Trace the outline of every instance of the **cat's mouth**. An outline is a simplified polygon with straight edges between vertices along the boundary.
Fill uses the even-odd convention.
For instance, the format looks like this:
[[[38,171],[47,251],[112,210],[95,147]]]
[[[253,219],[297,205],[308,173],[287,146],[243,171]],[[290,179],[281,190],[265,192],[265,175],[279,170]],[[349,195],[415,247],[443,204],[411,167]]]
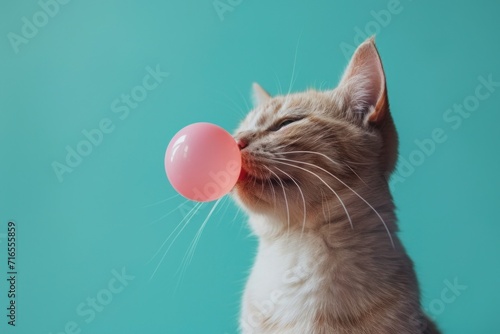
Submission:
[[[249,175],[245,168],[243,167],[242,166],[239,177],[238,178],[238,182],[243,181],[248,177],[249,177]]]
[[[292,178],[287,175],[282,175],[277,171],[273,172],[273,166],[269,165],[262,161],[254,157],[250,158],[248,157],[244,157],[238,183],[243,184],[249,184],[258,185],[259,187],[266,186],[280,187],[290,185],[288,184],[293,184]]]
[[[242,168],[242,171],[239,177],[238,182],[244,182],[257,184],[260,186],[260,184],[277,186],[293,184],[293,179],[286,177],[279,177],[271,174],[267,176],[257,175],[251,173],[247,171]]]
[[[262,175],[259,171],[256,170],[247,166],[242,166],[241,172],[238,181],[240,183],[261,183],[266,182],[269,178],[269,176]]]
[[[295,186],[292,180],[283,178],[280,175],[271,173],[266,167],[273,171],[273,166],[256,163],[250,167],[244,164],[238,181],[235,188],[235,193],[245,206],[258,212],[266,212],[269,210],[275,210],[278,201],[284,196],[291,196],[290,192]]]

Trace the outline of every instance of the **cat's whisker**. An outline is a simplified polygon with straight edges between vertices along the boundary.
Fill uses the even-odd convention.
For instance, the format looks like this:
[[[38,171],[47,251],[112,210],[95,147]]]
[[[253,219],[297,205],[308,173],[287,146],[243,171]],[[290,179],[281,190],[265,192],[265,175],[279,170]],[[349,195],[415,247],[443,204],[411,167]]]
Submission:
[[[261,199],[264,192],[264,182],[263,180],[260,182],[261,186],[261,190],[259,198],[260,197]]]
[[[299,36],[295,50],[294,61],[292,71],[291,78],[289,86],[284,105],[286,105],[292,89],[296,79],[295,76],[295,74],[297,59],[298,50],[302,33]]]
[[[152,261],[158,254],[179,227],[183,224],[182,228],[179,230],[165,251],[157,266],[155,268],[149,280],[150,282],[154,276],[161,265],[167,254],[179,236],[192,219],[196,214],[201,207],[203,203],[197,203],[188,213],[177,226],[169,235],[158,249],[157,251],[148,262],[148,263]]]
[[[225,199],[223,205],[222,203],[221,209],[225,206],[224,210],[220,218],[217,223],[217,226],[219,226],[219,225],[225,216],[229,207],[230,207],[231,201],[229,200],[229,196],[225,197]],[[220,210],[215,213],[217,216],[217,214]]]
[[[275,159],[283,159],[287,161],[304,164],[310,166],[315,167],[330,175],[343,185],[350,190],[359,198],[366,204],[370,207],[370,208],[378,217],[382,223],[389,237],[392,247],[395,248],[394,242],[390,231],[385,221],[376,209],[363,197],[343,181],[333,174],[327,170],[319,166],[309,163],[290,159],[278,158]],[[325,154],[324,156],[328,158]]]
[[[233,223],[237,220],[236,219],[240,213],[241,211],[241,210],[240,206],[237,206],[237,210],[231,222],[231,224],[235,224]]]
[[[161,250],[170,239],[175,232],[185,223],[184,227],[183,228],[188,224],[190,220],[197,212],[200,207],[201,207],[202,203],[197,203],[186,215],[177,225],[174,229],[167,237],[163,242],[155,253],[147,262],[148,263],[149,263],[154,260],[155,257],[159,254]]]
[[[148,226],[154,225],[156,223],[162,220],[167,217],[171,214],[178,210],[183,206],[187,204],[188,202],[192,202],[189,200],[185,200],[175,208],[171,210],[165,214],[149,223]]]
[[[221,201],[223,199],[227,199],[227,197],[224,197],[217,200],[208,214],[198,231],[195,237],[195,240],[188,259],[189,260],[188,264],[190,263],[194,254],[197,245],[200,239],[202,233],[206,225],[217,207]]]
[[[300,136],[293,140],[288,142],[285,144],[278,147],[279,148],[283,149],[282,150],[289,147],[302,140],[303,140],[303,137]]]
[[[238,105],[235,101],[226,94],[225,93],[217,92],[220,96],[221,95],[229,101],[234,105],[234,107],[231,107],[230,105],[226,104],[227,107],[229,107],[229,109],[234,109],[235,106],[236,107],[236,111],[242,116],[245,117],[246,115],[246,114],[242,107]],[[218,98],[217,101],[220,101]]]
[[[357,173],[349,164],[345,163],[343,164],[348,167],[353,174],[366,186],[368,186],[368,185]]]
[[[174,195],[165,199],[155,202],[154,202],[150,204],[145,205],[141,208],[145,208],[155,206],[161,204],[178,197],[181,195],[177,194],[175,195]]]
[[[321,189],[320,188],[321,196],[321,201],[323,216],[326,219],[324,220],[329,222],[327,223],[330,223],[330,215],[329,208],[327,205],[328,214],[325,210],[325,206],[324,203],[325,195],[324,191]]]
[[[296,142],[300,140],[303,140],[303,138],[298,138],[284,145],[282,145],[277,147],[276,151],[280,151],[278,150],[281,149],[280,154],[305,153],[309,153],[322,155],[328,159],[333,163],[337,165],[347,164],[352,165],[367,166],[371,166],[372,165],[368,162],[364,163],[360,162],[356,162],[347,160],[344,160],[341,162],[336,161],[329,157],[319,152],[302,150],[298,151],[283,151],[283,150],[288,148]]]
[[[292,153],[297,154],[295,153],[301,154],[306,153],[304,154],[311,153],[309,154],[314,154],[322,156],[326,158],[331,162],[337,165],[342,165],[342,164],[348,167],[355,176],[357,176],[358,179],[366,185],[368,184],[354,171],[354,170],[350,165],[344,162],[345,163],[340,163],[336,161],[324,154],[319,152],[311,151],[287,151],[285,152],[279,152],[282,154],[290,154]]]
[[[318,175],[315,173],[305,168],[292,164],[281,161],[280,160],[282,160],[294,162],[299,162],[290,159],[276,158],[275,157],[274,161],[282,164],[297,168],[307,172],[318,178],[322,183],[326,185],[329,190],[336,196],[344,210],[352,229],[353,228],[354,228],[352,221],[352,220],[344,203],[341,198],[334,189],[330,187],[326,181]],[[275,160],[275,159],[279,159],[279,160]]]
[[[280,184],[282,188],[285,201],[286,208],[287,214],[287,228],[288,230],[287,235],[288,235],[290,227],[290,217],[289,206],[287,197],[284,185],[280,177],[273,171],[268,167],[264,165],[264,166],[268,171],[274,175]]]
[[[276,194],[274,188],[273,184],[272,186],[271,178],[267,178],[267,181],[273,194],[273,202],[276,207]]]
[[[180,273],[180,279],[181,279],[187,267],[192,261],[193,256],[200,239],[203,231],[207,223],[212,215],[219,204],[223,199],[226,201],[228,197],[224,197],[217,200],[210,211],[191,242],[186,253],[183,258],[181,262]]]
[[[289,151],[281,152],[279,153],[284,155],[289,154],[307,154],[305,153],[318,154],[324,156],[326,156],[325,155],[318,152],[312,151],[302,150],[298,150],[300,151]],[[337,165],[341,165],[342,164],[330,158],[328,159],[333,163]]]
[[[234,225],[236,220],[241,213],[242,210],[241,209],[239,205],[237,205],[237,210],[231,222],[231,225]],[[238,232],[238,238],[241,234],[241,232],[243,228],[244,224],[240,224],[240,226]]]
[[[238,92],[246,106],[247,110],[251,110],[252,109],[250,105],[245,97],[242,92],[238,89]]]
[[[301,237],[304,232],[306,223],[307,216],[306,203],[304,195],[302,189],[292,176],[276,166],[273,167],[277,169],[277,170],[289,177],[292,182],[296,185],[302,198],[303,204],[303,222],[302,226]]]
[[[275,71],[273,71],[275,75],[275,79],[277,83],[277,87],[279,95],[283,95],[283,91],[282,88],[281,83],[277,74]]]

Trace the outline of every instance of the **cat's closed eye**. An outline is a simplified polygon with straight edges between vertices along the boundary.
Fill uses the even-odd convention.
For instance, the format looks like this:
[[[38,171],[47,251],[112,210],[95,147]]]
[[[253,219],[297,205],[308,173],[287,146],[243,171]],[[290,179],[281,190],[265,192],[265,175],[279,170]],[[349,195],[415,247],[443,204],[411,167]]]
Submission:
[[[280,121],[270,128],[271,131],[277,131],[291,124],[300,120],[300,118],[288,118]]]

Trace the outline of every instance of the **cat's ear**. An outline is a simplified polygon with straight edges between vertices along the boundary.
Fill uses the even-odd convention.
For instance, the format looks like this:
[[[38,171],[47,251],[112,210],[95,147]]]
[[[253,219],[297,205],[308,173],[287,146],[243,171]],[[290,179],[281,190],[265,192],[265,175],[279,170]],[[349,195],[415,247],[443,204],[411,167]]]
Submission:
[[[384,175],[387,176],[394,170],[397,160],[398,154],[398,141],[397,134],[392,117],[389,111],[389,106],[386,85],[386,81],[382,63],[375,44],[374,37],[368,39],[357,48],[342,78],[338,87],[345,95],[351,111],[357,116],[362,115],[364,123],[374,126],[379,130],[382,136],[383,144],[380,157]]]
[[[357,49],[351,59],[349,64],[346,69],[338,86],[346,95],[352,111],[364,115],[364,121],[368,123],[379,124],[385,120],[389,111],[385,76],[381,60],[376,47],[374,37],[371,37],[361,44]]]
[[[252,98],[254,106],[255,107],[265,102],[271,98],[270,94],[262,88],[259,84],[254,82],[252,85]]]

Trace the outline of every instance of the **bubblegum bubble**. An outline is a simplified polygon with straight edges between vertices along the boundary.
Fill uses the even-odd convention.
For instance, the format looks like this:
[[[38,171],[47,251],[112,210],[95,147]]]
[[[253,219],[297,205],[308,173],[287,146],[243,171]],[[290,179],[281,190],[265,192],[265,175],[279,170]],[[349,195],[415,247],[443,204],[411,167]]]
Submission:
[[[202,202],[214,201],[230,192],[238,180],[241,170],[241,154],[238,145],[233,137],[226,131],[220,127],[209,123],[196,123],[185,127],[178,132],[169,143],[165,156],[165,168],[168,179],[174,188],[183,196],[191,200]]]

